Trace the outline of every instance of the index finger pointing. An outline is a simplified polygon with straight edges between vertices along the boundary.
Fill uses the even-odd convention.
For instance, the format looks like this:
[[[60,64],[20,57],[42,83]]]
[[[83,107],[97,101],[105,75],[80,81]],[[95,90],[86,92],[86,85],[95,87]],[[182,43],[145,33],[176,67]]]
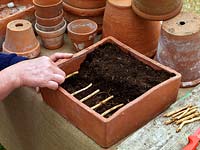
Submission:
[[[49,57],[53,62],[55,62],[60,59],[67,59],[72,57],[74,55],[71,53],[56,53],[52,55]]]

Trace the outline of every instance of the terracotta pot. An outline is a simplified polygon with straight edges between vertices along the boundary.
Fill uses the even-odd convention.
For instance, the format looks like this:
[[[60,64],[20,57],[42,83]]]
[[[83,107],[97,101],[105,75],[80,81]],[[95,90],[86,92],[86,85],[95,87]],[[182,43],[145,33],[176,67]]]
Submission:
[[[66,28],[67,24],[65,20],[64,23],[64,24],[60,29],[53,31],[46,31],[40,30],[37,23],[36,22],[35,27],[36,31],[41,38],[42,40],[42,42],[45,48],[52,50],[58,49],[59,48],[63,46],[64,42],[64,35]]]
[[[181,10],[183,4],[182,0],[132,0],[132,7],[136,14],[139,15],[139,16],[149,20],[166,20],[176,16]]]
[[[170,20],[163,22],[161,33],[161,37],[159,43],[158,50],[156,58],[159,62],[174,69],[182,74],[182,86],[185,87],[193,86],[199,83],[200,83],[200,63],[199,65],[200,60],[199,55],[200,57],[200,39],[199,41],[200,33],[200,16],[196,14],[190,13],[182,13]]]
[[[11,21],[18,19],[24,19],[28,20],[32,22],[35,22],[34,11],[34,6],[32,4],[32,0],[21,1],[17,0],[12,0],[15,4],[19,5],[30,6],[25,9],[21,11],[19,11],[11,15],[9,15],[6,17],[0,19],[0,49],[1,49],[3,42],[5,39],[6,30],[7,24]],[[10,0],[3,0],[5,1],[1,1],[0,4],[6,4],[10,2]]]
[[[38,24],[40,25],[49,27],[58,25],[61,21],[62,23],[63,17],[63,9],[59,16],[51,18],[42,18],[38,16],[37,15],[35,12],[36,19]]]
[[[108,37],[98,42],[92,46],[74,55],[72,59],[63,61],[59,66],[60,68],[64,70],[66,74],[69,74],[78,70],[79,70],[81,64],[85,59],[88,54],[95,50],[98,46],[108,42],[117,44],[123,52],[130,53],[134,57],[149,66],[150,66],[156,70],[164,70],[167,72],[174,73],[175,76],[157,85],[125,106],[121,108],[111,116],[109,118],[105,118],[81,102],[61,87],[57,91],[53,91],[48,89],[42,89],[41,91],[44,101],[65,118],[70,121],[78,128],[90,137],[98,144],[103,147],[108,147],[114,144],[144,125],[156,116],[163,111],[171,104],[175,101],[178,91],[180,85],[181,75],[175,71],[156,62],[148,58],[120,42],[112,37]]]
[[[104,7],[106,4],[106,0],[63,0],[64,2],[74,7],[85,9],[91,9]]]
[[[33,1],[36,11],[37,16],[41,17],[42,18],[51,18],[59,16],[62,11],[61,12],[62,8],[62,0],[33,0]]]
[[[40,25],[37,21],[37,28],[40,30],[48,32],[54,31],[59,29],[63,27],[65,23],[64,17],[63,19],[62,17],[62,21],[58,24],[54,26],[49,26],[51,27],[47,26],[44,26]]]
[[[139,17],[132,11],[131,4],[131,0],[108,0],[107,3],[104,15],[103,26],[103,37],[112,36],[116,38],[127,45],[141,53],[149,57],[151,57],[155,54],[157,47],[158,41],[160,34],[160,22],[150,21],[148,21],[144,19]]]
[[[34,34],[32,27],[32,25],[29,21],[25,20],[15,20],[7,24],[7,29],[5,41],[3,44],[3,51],[9,53],[15,53],[21,56],[25,56],[29,58],[33,58],[37,57],[40,53],[40,45]]]
[[[77,51],[79,51],[87,47],[88,47],[94,43],[94,39],[96,35],[97,31],[97,25],[94,21],[87,19],[81,19],[73,21],[72,22],[68,24],[67,28],[68,32],[68,35],[72,42],[74,47]]]
[[[92,20],[97,23],[98,27],[97,33],[101,33],[102,31],[103,19],[103,15],[97,16],[92,16],[94,17],[90,16],[89,17],[85,16],[80,16],[73,14],[69,12],[64,11],[66,12],[64,12],[64,17],[67,22],[71,22],[78,19],[88,19]]]
[[[103,14],[104,14],[105,7],[103,7],[95,9],[82,9],[75,7],[72,6],[68,4],[63,2],[63,9],[68,12],[72,12],[70,13],[75,14],[79,16],[99,16]]]

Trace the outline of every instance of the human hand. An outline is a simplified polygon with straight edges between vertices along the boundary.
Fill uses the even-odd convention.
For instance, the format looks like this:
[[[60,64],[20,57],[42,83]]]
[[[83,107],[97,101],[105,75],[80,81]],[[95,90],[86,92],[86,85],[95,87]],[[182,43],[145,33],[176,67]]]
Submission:
[[[13,73],[16,75],[17,83],[20,86],[39,87],[46,87],[55,90],[58,88],[59,84],[63,83],[65,79],[65,72],[64,72],[59,68],[56,66],[55,62],[60,59],[67,59],[72,57],[72,54],[62,53],[56,53],[48,57],[45,56],[34,59],[21,62],[10,67],[15,68]]]

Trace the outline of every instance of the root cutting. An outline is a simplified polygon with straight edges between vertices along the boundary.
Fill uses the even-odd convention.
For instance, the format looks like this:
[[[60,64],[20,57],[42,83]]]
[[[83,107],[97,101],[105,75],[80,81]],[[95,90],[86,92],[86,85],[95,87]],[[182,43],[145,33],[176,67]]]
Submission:
[[[92,110],[93,108],[93,110],[101,106],[106,103],[113,98],[115,97],[113,95],[109,97],[95,105],[96,106],[91,107]]]
[[[79,73],[77,70],[76,72],[74,72],[66,76],[65,79],[67,79]]]
[[[182,131],[180,130],[182,129],[184,125],[194,122],[200,120],[200,117],[197,117],[192,119],[184,121],[183,121],[179,127],[177,128],[176,132]]]
[[[87,100],[95,95],[101,91],[99,89],[95,91],[89,95],[81,99],[80,101],[83,102]]]
[[[164,114],[164,117],[169,117],[177,113],[190,107],[192,107],[192,105],[188,105],[184,107],[174,111],[170,112],[166,114]]]
[[[113,107],[108,110],[107,110],[101,114],[101,116],[105,116],[111,112],[123,106],[125,104],[120,104],[118,105]]]
[[[73,96],[78,94],[90,88],[90,86],[91,88],[93,84],[91,82],[88,86],[84,87],[84,88],[72,93],[71,95],[73,95]]]

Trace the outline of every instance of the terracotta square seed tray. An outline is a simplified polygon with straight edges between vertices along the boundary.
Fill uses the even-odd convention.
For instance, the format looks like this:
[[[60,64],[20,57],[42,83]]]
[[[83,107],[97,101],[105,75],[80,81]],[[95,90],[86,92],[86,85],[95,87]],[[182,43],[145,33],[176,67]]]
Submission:
[[[111,43],[119,48],[120,53],[122,52],[127,55],[128,53],[129,58],[137,61],[151,69],[156,72],[163,72],[171,76],[160,83],[150,88],[143,94],[129,101],[110,116],[104,116],[100,113],[81,102],[81,100],[72,95],[70,90],[70,92],[61,87],[57,91],[53,91],[45,88],[41,90],[44,101],[56,111],[82,131],[91,138],[98,144],[103,147],[109,147],[147,123],[152,119],[162,112],[172,104],[176,99],[181,81],[181,75],[175,71],[158,63],[151,59],[146,57],[120,42],[112,37],[108,37],[93,45],[75,54],[73,58],[69,60],[65,60],[59,63],[59,67],[65,71],[67,75],[79,70],[80,71],[87,57],[96,52],[98,48],[109,43]],[[131,92],[132,88],[127,90]],[[107,55],[108,57],[111,55]]]
[[[34,7],[32,3],[32,0],[0,0],[0,49],[1,49],[2,44],[4,40],[6,31],[6,27],[9,22],[18,19],[26,19],[32,22],[34,22],[35,19],[34,14]],[[15,2],[13,3],[17,6],[11,9],[10,9],[7,7],[3,8],[3,6],[8,5],[6,4],[10,2]]]

